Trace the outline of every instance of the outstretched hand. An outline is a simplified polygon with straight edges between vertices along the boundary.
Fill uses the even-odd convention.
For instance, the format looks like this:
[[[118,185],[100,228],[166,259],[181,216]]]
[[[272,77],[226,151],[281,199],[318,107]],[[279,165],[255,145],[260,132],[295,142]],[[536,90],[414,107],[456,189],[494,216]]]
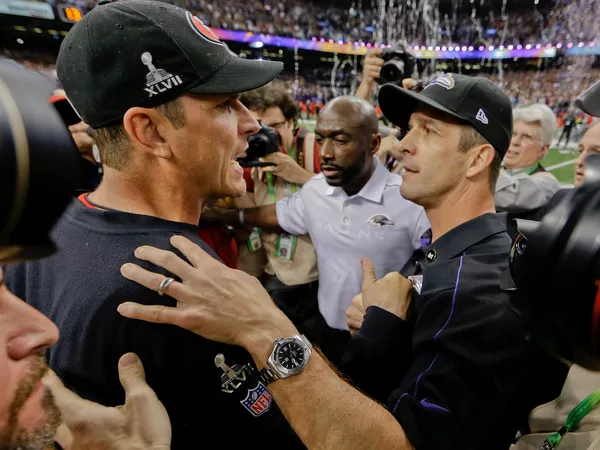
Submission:
[[[125,405],[117,407],[106,407],[82,398],[65,387],[59,378],[53,372],[49,372],[44,379],[44,384],[51,390],[62,417],[63,423],[59,428],[55,440],[66,450],[169,450],[171,441],[171,425],[166,409],[146,382],[144,368],[138,357],[131,352],[121,357],[118,365],[119,377],[126,394]]]

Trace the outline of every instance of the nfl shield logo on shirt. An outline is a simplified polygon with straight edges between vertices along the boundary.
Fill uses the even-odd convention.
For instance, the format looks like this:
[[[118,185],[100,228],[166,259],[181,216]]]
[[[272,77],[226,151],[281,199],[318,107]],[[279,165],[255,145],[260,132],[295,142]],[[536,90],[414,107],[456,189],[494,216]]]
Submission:
[[[260,381],[255,388],[248,391],[246,398],[240,402],[252,415],[256,417],[260,416],[269,410],[272,402],[272,396],[265,386]]]

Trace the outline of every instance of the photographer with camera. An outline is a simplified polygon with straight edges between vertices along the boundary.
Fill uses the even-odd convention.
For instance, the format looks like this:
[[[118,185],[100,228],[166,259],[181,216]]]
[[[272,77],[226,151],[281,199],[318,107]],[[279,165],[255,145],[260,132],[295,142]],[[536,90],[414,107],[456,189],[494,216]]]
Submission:
[[[418,91],[423,87],[421,82],[411,78],[416,67],[416,61],[413,55],[406,51],[403,44],[399,43],[392,49],[373,49],[369,50],[363,61],[363,77],[355,95],[370,102],[372,101],[376,85],[389,82],[398,84],[404,88]],[[377,155],[381,162],[393,173],[399,173],[402,168],[402,157],[399,144],[402,136],[401,132],[392,133],[393,129],[380,126],[380,133],[382,137],[380,148]]]
[[[280,63],[240,59],[190,12],[162,2],[134,0],[100,4],[76,24],[62,43],[57,62],[58,76],[71,102],[83,120],[91,126],[104,164],[104,177],[97,190],[74,199],[51,233],[60,251],[47,258],[6,267],[5,282],[9,289],[54,321],[62,336],[48,351],[49,364],[67,387],[86,399],[112,406],[123,404],[123,391],[115,368],[123,354],[134,351],[143,362],[149,382],[169,413],[173,429],[172,449],[197,448],[199,424],[227,438],[231,446],[245,445],[249,433],[269,434],[273,448],[303,448],[266,389],[261,385],[248,353],[237,347],[217,345],[188,332],[124,320],[115,310],[119,304],[133,297],[144,303],[174,304],[163,292],[175,280],[167,275],[154,293],[124,279],[117,271],[143,241],[165,248],[172,233],[187,236],[215,257],[211,249],[198,238],[198,225],[203,207],[214,198],[238,197],[246,190],[242,169],[235,160],[246,149],[248,137],[257,132],[259,125],[239,100],[239,93],[268,84],[283,68]]]
[[[246,158],[239,160],[242,166],[247,166],[251,179],[246,197],[252,196],[251,204],[245,199],[235,201],[239,206],[245,208],[272,205],[283,198],[292,196],[301,189],[302,185],[320,171],[320,162],[314,133],[297,126],[298,106],[282,83],[273,82],[268,85],[241,95],[240,100],[261,123],[266,127],[250,139]],[[298,324],[315,316],[317,309],[318,275],[316,254],[309,236],[293,236],[283,233],[274,233],[258,228],[250,228],[248,240],[241,243],[240,258],[244,257],[246,245],[250,253],[265,251],[267,261],[264,269],[263,284],[275,302],[294,323]],[[266,132],[270,126],[275,133],[269,130],[271,140],[263,147],[254,142]]]

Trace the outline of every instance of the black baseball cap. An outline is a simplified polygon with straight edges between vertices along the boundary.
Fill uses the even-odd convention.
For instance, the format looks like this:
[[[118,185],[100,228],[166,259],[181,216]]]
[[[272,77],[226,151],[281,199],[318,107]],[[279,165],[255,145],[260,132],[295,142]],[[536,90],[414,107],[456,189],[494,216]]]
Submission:
[[[400,87],[394,84],[387,84],[382,87],[379,94],[379,103],[384,116],[397,126],[407,129],[411,114],[421,105],[425,105],[439,111],[443,112],[472,126],[491,144],[499,155],[503,158],[509,146],[513,128],[512,105],[506,94],[490,80],[482,77],[473,77],[457,74],[447,73],[439,76],[426,85],[422,92],[418,93]]]
[[[575,105],[583,111],[588,114],[595,117],[600,117],[600,81],[597,82],[582,94],[575,100]]]
[[[120,121],[128,109],[135,106],[154,107],[168,102],[187,92],[199,94],[233,94],[255,89],[266,84],[276,77],[283,68],[283,63],[277,62],[243,59],[234,54],[212,31],[190,12],[175,6],[157,1],[143,0],[129,0],[120,2],[104,2],[83,17],[71,30],[61,45],[57,63],[57,74],[69,100],[81,118],[93,128],[100,128]]]

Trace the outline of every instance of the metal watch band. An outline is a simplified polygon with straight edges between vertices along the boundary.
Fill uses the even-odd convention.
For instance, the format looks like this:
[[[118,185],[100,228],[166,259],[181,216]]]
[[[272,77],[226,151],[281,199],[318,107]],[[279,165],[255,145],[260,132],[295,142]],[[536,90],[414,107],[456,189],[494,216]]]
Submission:
[[[259,376],[260,380],[265,386],[279,379],[279,376],[273,372],[269,366],[267,365],[259,372]]]

